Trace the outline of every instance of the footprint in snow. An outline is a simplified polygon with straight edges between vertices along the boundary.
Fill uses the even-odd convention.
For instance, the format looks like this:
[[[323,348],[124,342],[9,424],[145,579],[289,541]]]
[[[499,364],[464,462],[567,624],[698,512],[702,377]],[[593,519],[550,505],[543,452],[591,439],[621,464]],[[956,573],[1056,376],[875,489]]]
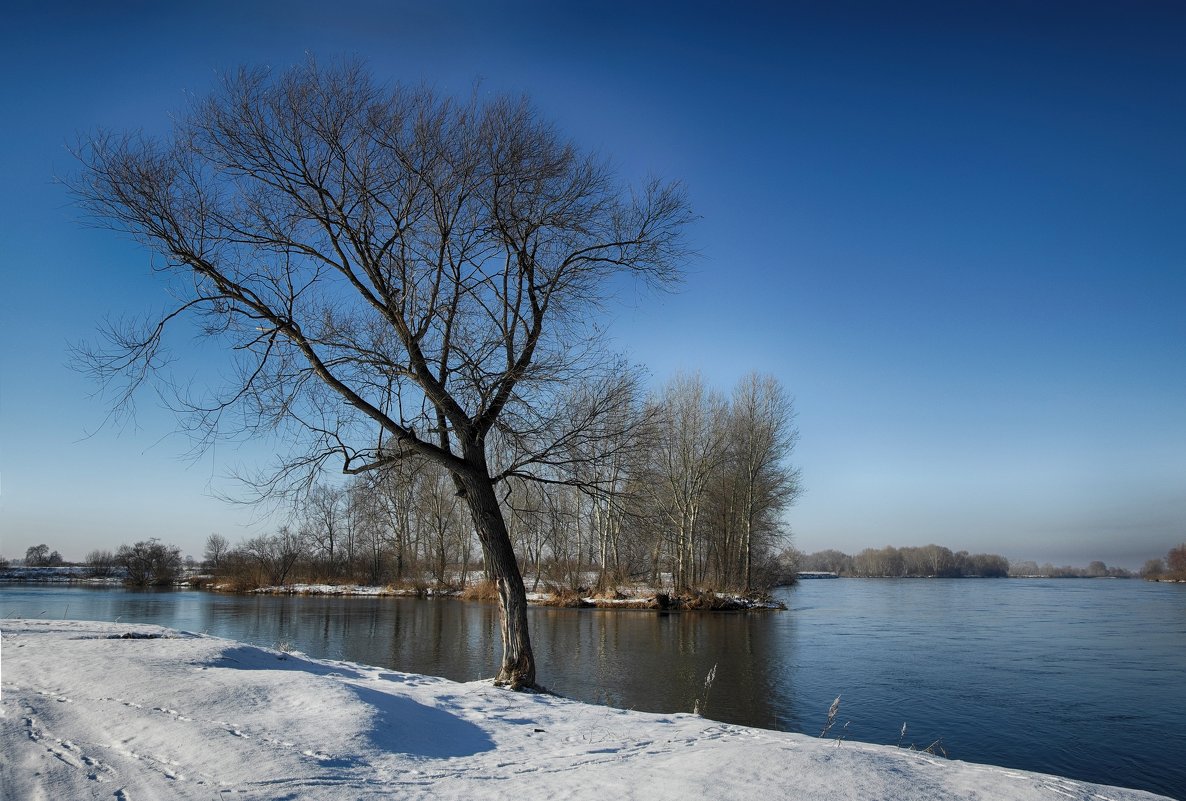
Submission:
[[[36,692],[40,695],[51,698],[60,703],[73,703],[72,699],[52,691],[44,690],[37,690]]]
[[[171,716],[180,721],[184,721],[188,722],[193,720],[191,718],[183,715],[176,710],[162,707],[153,707],[153,711],[158,711]]]

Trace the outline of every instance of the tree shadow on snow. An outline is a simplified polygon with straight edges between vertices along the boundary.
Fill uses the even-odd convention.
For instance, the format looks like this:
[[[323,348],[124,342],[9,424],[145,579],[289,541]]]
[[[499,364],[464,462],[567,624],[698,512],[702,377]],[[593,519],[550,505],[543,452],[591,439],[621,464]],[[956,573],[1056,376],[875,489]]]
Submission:
[[[374,724],[368,735],[372,745],[381,750],[429,758],[445,758],[470,756],[494,749],[495,745],[487,733],[476,725],[442,709],[424,705],[404,696],[390,694],[358,685],[346,684],[363,702],[375,710]]]
[[[287,653],[276,654],[257,647],[244,645],[225,649],[208,664],[212,667],[222,667],[249,670],[288,670],[299,671],[315,675],[332,675],[355,679],[365,678],[362,674],[347,667],[327,664],[310,660],[298,655]]]
[[[355,693],[362,702],[374,710],[373,725],[367,735],[372,745],[379,750],[428,758],[445,758],[469,756],[494,749],[494,743],[483,729],[445,710],[425,705],[404,696],[388,693],[344,681],[340,686]],[[292,654],[277,654],[256,647],[245,645],[225,649],[206,665],[213,667],[247,670],[273,670],[296,671],[322,676],[335,676],[350,679],[367,679],[362,673],[343,666],[329,665]]]

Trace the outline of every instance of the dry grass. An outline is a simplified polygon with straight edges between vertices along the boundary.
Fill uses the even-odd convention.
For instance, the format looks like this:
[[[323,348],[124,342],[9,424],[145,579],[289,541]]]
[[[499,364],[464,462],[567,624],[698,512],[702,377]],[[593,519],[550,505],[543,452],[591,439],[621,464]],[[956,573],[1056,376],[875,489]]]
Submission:
[[[692,591],[679,597],[682,608],[689,610],[711,610],[718,609],[723,600],[718,597],[711,589],[706,591]]]
[[[573,589],[569,587],[555,585],[546,587],[549,597],[538,605],[567,608],[577,608],[589,605],[584,602],[580,589]]]
[[[418,597],[424,597],[428,596],[429,584],[423,577],[412,577],[398,582],[397,588],[403,591],[409,591]]]
[[[499,597],[496,583],[488,579],[484,579],[477,583],[466,586],[461,592],[459,597],[463,600],[473,601],[494,602],[498,601]]]
[[[608,585],[608,584],[596,590],[592,595],[593,599],[610,600],[624,600],[630,597],[624,593],[615,585]]]

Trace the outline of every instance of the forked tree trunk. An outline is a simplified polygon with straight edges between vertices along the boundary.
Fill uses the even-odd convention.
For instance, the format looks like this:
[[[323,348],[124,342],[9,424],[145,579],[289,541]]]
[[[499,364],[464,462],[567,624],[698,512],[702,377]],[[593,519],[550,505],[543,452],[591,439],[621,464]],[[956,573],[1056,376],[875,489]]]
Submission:
[[[515,689],[532,689],[536,687],[535,662],[529,639],[525,586],[499,504],[482,455],[467,453],[467,459],[473,470],[469,475],[459,475],[458,479],[464,488],[465,498],[483,549],[489,574],[496,584],[499,597],[501,631],[503,646],[502,664],[494,685]]]

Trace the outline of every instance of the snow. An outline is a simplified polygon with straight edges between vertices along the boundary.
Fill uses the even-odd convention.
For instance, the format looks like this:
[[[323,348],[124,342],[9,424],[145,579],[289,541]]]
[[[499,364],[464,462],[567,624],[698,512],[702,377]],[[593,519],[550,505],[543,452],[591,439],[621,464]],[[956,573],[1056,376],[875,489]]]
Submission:
[[[458,597],[464,595],[460,590],[436,588],[414,589],[371,585],[294,583],[256,588],[252,592],[259,594],[284,595],[354,596],[367,597],[390,596],[415,597]],[[659,608],[659,602],[652,588],[636,587],[627,595],[611,598],[595,596],[584,596],[561,600],[554,592],[528,592],[524,595],[528,603],[539,605],[567,605],[608,608]],[[786,609],[783,605],[777,602],[739,594],[719,593],[712,595],[716,602],[728,608],[739,610],[767,610]],[[672,603],[672,609],[678,608],[681,602],[677,597]]]
[[[0,794],[6,799],[337,799],[605,799],[845,799],[953,799],[1127,801],[1159,797],[1039,774],[947,760],[916,751],[721,724],[697,716],[641,713],[583,704],[543,694],[510,693],[485,682],[461,683],[344,662],[317,659],[154,626],[75,621],[8,620],[0,633],[0,731],[4,757],[0,764]]]
[[[298,595],[363,596],[392,596],[415,597],[420,595],[433,596],[457,596],[459,592],[452,590],[441,590],[434,588],[419,590],[378,585],[330,584],[316,584],[297,583],[260,587],[251,592],[261,594]]]
[[[10,567],[0,571],[0,583],[66,583],[112,585],[123,584],[123,574],[122,569],[116,574],[108,576],[92,576],[93,569],[87,566],[64,565],[49,567]]]

